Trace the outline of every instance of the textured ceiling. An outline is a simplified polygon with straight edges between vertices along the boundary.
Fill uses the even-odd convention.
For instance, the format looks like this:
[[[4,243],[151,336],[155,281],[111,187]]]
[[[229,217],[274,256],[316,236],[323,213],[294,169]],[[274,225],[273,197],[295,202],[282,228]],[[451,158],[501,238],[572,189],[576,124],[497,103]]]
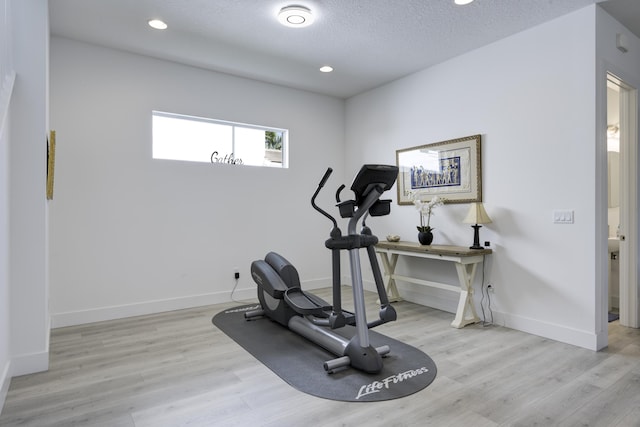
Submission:
[[[640,37],[640,0],[609,0],[601,3],[602,8],[624,25],[633,33],[638,37]]]
[[[113,0],[50,0],[51,30],[52,34],[268,82],[344,98],[349,97],[578,9],[595,3],[600,0],[478,0],[466,6],[455,6],[451,0]],[[274,17],[279,9],[290,4],[301,4],[311,8],[317,20],[310,28],[294,29],[281,26]],[[150,18],[161,18],[168,23],[170,29],[163,31],[153,30],[145,24]],[[330,64],[336,70],[330,74],[319,73],[318,67]],[[628,0],[637,4],[640,0]]]

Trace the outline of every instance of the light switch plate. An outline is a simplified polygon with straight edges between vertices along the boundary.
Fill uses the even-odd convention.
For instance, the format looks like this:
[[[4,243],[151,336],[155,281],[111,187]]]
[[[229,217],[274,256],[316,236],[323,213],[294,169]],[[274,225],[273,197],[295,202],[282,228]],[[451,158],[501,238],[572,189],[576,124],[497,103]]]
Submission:
[[[556,224],[573,224],[574,222],[574,211],[572,210],[554,210],[553,213],[553,222]]]

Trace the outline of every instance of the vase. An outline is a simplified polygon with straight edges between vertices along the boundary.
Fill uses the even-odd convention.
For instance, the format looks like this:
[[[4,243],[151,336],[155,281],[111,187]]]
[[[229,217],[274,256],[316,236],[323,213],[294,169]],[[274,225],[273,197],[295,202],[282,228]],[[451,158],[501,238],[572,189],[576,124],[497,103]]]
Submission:
[[[432,242],[434,237],[432,232],[430,231],[427,231],[423,232],[419,232],[418,235],[418,239],[421,245],[430,245]]]

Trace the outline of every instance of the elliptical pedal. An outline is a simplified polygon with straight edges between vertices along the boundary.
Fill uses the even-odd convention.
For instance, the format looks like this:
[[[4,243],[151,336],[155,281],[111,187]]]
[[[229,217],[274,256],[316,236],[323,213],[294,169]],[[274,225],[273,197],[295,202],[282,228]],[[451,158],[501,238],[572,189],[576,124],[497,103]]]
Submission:
[[[327,302],[312,294],[307,294],[300,288],[290,288],[284,293],[284,298],[287,304],[296,312],[302,315],[310,315],[318,317],[328,317],[330,311],[332,307]]]

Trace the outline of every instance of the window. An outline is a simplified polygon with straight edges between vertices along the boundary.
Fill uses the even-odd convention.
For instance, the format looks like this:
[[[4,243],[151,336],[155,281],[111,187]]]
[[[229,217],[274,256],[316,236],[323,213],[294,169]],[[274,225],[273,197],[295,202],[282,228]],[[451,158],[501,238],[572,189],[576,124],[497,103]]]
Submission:
[[[271,128],[175,114],[153,111],[152,116],[153,141],[152,155],[153,159],[161,159],[257,166],[287,168],[287,147],[288,131],[284,129]]]

